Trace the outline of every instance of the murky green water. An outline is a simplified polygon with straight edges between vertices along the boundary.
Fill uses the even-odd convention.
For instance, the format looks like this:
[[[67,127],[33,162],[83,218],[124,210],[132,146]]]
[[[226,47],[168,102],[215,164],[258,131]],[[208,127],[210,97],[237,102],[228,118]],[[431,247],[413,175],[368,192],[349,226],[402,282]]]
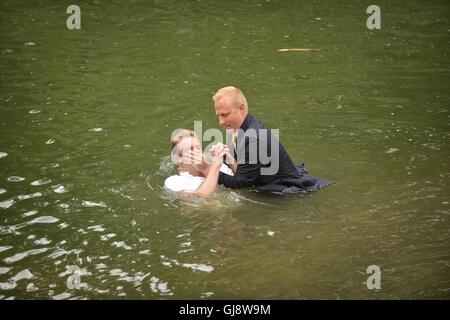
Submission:
[[[361,1],[200,1],[196,2],[166,1],[76,1],[81,9],[81,30],[70,31],[66,28],[67,2],[9,1],[0,2],[0,298],[170,299],[175,298],[347,299],[354,298],[450,298],[449,149],[449,63],[450,11],[448,1],[380,1],[382,30],[367,30],[365,8],[372,3]],[[313,194],[283,198],[242,191],[220,190],[211,201],[182,201],[163,191],[163,179],[175,172],[168,158],[170,133],[177,127],[192,128],[194,120],[203,120],[203,128],[218,127],[210,97],[217,88],[231,84],[243,88],[253,113],[270,127],[280,129],[280,138],[296,163],[305,162],[311,174],[337,181],[334,186]],[[381,291],[366,289],[366,268],[373,264],[381,266]],[[318,52],[276,52],[281,48],[321,48]]]

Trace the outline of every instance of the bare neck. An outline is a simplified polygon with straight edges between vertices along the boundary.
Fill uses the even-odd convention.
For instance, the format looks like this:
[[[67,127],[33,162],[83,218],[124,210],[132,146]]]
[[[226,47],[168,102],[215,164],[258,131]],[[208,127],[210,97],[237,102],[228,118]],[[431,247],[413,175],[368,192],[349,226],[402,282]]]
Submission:
[[[178,171],[179,173],[184,172],[186,172],[193,176],[205,177],[205,174],[199,170],[190,165],[182,164],[180,165],[179,166]]]

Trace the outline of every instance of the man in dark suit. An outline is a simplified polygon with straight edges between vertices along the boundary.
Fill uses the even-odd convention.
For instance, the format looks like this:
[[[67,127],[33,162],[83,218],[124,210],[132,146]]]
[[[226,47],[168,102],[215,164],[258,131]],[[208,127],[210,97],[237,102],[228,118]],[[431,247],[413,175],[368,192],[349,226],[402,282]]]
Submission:
[[[234,176],[219,173],[219,184],[229,188],[244,188],[253,187],[259,191],[282,193],[295,193],[315,190],[330,184],[330,181],[309,176],[303,166],[296,167],[283,146],[272,131],[265,128],[263,124],[248,111],[248,105],[245,97],[239,88],[232,87],[225,87],[218,90],[213,98],[215,105],[215,112],[221,125],[226,129],[228,136],[228,148],[233,154],[233,158],[237,163],[229,165],[235,172]]]

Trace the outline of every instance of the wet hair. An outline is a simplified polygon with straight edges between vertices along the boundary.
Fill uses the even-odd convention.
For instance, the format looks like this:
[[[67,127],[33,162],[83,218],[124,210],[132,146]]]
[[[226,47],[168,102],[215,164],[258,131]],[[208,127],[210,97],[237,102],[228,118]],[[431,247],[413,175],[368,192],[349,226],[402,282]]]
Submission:
[[[178,129],[172,134],[171,141],[171,150],[173,150],[176,145],[184,138],[189,137],[196,137],[195,132],[191,130],[183,129]]]
[[[171,159],[176,162],[178,161],[176,161],[178,157],[182,157],[181,150],[178,150],[177,146],[184,138],[188,138],[192,137],[197,138],[197,137],[194,131],[185,129],[177,129],[172,133],[171,142]]]

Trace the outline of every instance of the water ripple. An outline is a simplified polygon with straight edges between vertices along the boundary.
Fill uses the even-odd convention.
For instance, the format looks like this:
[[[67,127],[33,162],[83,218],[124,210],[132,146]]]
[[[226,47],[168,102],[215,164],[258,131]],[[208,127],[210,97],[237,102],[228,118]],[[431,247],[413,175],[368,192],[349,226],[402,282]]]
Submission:
[[[29,224],[41,223],[45,224],[50,223],[54,223],[59,221],[59,219],[52,216],[43,216],[36,218],[26,223]]]
[[[59,184],[60,185],[55,185],[51,186],[51,187],[55,193],[59,193],[60,194],[68,192],[66,188],[63,185]]]
[[[81,249],[77,249],[67,250],[60,248],[59,248],[49,255],[48,256],[49,258],[54,259],[64,255],[74,254],[78,256],[82,251]]]
[[[110,245],[114,246],[118,248],[122,248],[126,250],[131,250],[132,248],[123,241],[118,241],[120,242],[115,241],[117,242],[114,242]]]
[[[103,235],[99,238],[103,241],[106,241],[116,236],[116,234],[114,233],[108,233],[110,234]]]
[[[91,201],[82,200],[82,206],[85,207],[107,207],[105,203],[102,201],[98,202],[98,203]]]
[[[7,282],[0,283],[0,289],[6,290],[10,290],[16,288],[17,284],[18,281],[26,279],[32,279],[36,277],[28,270],[30,269],[26,269],[24,270],[23,270],[18,273]]]
[[[32,187],[33,186],[38,186],[50,183],[52,180],[45,178],[44,178],[31,182]]]
[[[174,259],[169,259],[162,255],[161,258],[163,261],[162,263],[163,265],[171,267],[173,263],[175,266],[180,266],[194,270],[199,271],[210,273],[214,270],[214,267],[206,264],[192,263],[181,263]]]
[[[92,230],[95,232],[101,232],[105,231],[105,228],[103,228],[103,225],[93,225],[95,226],[91,226],[87,227],[87,229]]]
[[[11,176],[7,178],[8,181],[13,182],[20,182],[24,180],[25,180],[25,178],[18,176]]]
[[[98,128],[94,128],[87,130],[90,132],[102,132],[103,130],[103,128],[102,128],[96,127]]]
[[[150,280],[150,290],[151,288],[152,292],[157,293],[161,295],[173,295],[173,293],[168,287],[168,283],[166,282],[160,282],[162,281],[158,278],[153,276]]]
[[[3,274],[4,274],[8,273],[11,269],[12,268],[4,267],[0,267],[0,275]]]
[[[16,231],[20,229],[29,225],[36,224],[45,224],[54,223],[58,221],[59,221],[59,219],[52,216],[42,216],[32,220],[20,223],[16,225],[6,226],[0,226],[0,234],[7,234],[16,233]]]
[[[16,203],[16,201],[15,199],[19,200],[19,201],[42,196],[43,195],[39,192],[37,192],[27,195],[19,195],[10,199],[5,200],[0,202],[0,208],[5,209],[9,208],[10,207]]]
[[[31,211],[26,212],[22,214],[22,217],[26,217],[31,216],[37,213],[39,211],[35,210],[31,210]]]
[[[39,249],[33,249],[23,252],[16,254],[15,255],[4,259],[4,262],[8,264],[10,264],[21,260],[29,256],[34,255],[35,255],[46,252],[49,248],[41,248]]]
[[[14,199],[9,199],[7,200],[1,201],[0,204],[0,208],[5,209],[9,208],[10,207],[15,203]]]
[[[8,250],[12,248],[12,246],[0,246],[0,253],[4,251]]]

